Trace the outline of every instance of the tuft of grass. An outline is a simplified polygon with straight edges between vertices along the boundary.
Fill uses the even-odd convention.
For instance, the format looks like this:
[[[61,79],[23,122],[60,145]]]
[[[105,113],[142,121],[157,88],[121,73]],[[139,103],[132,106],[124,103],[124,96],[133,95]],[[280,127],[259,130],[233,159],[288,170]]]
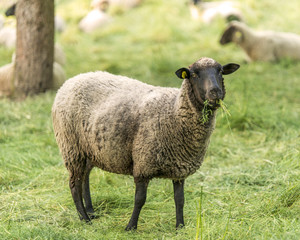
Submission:
[[[209,107],[209,102],[207,99],[205,102],[204,100],[204,105],[202,111],[201,121],[203,124],[209,121],[209,120],[210,115],[211,117],[212,111]]]
[[[198,240],[200,235],[200,240],[204,239],[203,238],[203,233],[204,229],[203,228],[202,213],[203,215],[202,210],[202,205],[203,197],[202,199],[203,193],[203,186],[201,186],[200,196],[198,209],[197,210],[197,220],[196,231],[196,235],[195,239]]]
[[[271,204],[270,204],[269,208],[272,214],[282,214],[282,209],[284,212],[284,210],[293,206],[294,204],[299,206],[300,196],[300,184],[297,184],[287,189],[283,190],[280,196],[278,196],[276,200]]]
[[[223,100],[219,99],[221,100],[218,100],[218,104],[219,104],[222,110],[222,114],[223,112],[225,116],[231,116],[231,115],[228,109],[226,104],[225,104]]]
[[[224,228],[224,233],[222,239],[223,240],[225,239],[227,234],[228,234],[229,223],[231,218],[231,205],[229,211],[228,219],[226,223],[225,230]]]
[[[212,111],[209,107],[209,102],[207,99],[205,102],[204,100],[204,105],[202,111],[201,121],[204,125],[204,123],[208,122],[210,115],[211,117]],[[231,115],[226,105],[223,100],[219,99],[217,103],[220,105],[222,112],[226,117],[228,124],[229,122],[227,116],[231,116]],[[223,114],[222,115],[223,117]]]

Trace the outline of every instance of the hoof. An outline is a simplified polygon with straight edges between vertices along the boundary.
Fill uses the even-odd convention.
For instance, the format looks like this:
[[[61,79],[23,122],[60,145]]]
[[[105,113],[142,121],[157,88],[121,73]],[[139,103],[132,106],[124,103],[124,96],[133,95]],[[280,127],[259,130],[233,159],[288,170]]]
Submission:
[[[91,218],[89,217],[86,219],[85,219],[81,216],[79,216],[80,220],[83,221],[84,221],[88,224],[93,224],[91,222]]]
[[[99,217],[99,215],[97,215],[94,213],[88,213],[88,217],[89,216],[91,220],[96,219],[100,218]]]
[[[92,221],[90,220],[85,222],[87,225],[92,225]]]
[[[127,225],[128,226],[124,229],[127,231],[135,231],[137,228],[137,226],[133,226]]]
[[[178,224],[180,225],[176,226],[176,230],[180,230],[180,229],[184,228],[184,224]]]

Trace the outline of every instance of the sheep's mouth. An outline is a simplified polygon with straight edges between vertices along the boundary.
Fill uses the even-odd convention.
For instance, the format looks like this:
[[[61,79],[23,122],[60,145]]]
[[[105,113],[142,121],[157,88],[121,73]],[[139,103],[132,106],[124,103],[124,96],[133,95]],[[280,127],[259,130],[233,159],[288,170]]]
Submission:
[[[207,106],[214,110],[215,109],[219,108],[220,106],[220,100],[219,99],[211,100],[207,99],[209,100],[206,100]]]

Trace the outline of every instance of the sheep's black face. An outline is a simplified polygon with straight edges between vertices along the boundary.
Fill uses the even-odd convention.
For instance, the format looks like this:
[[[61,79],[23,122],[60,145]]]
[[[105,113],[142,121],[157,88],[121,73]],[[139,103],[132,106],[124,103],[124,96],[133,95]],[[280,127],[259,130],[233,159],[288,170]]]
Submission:
[[[227,44],[231,42],[235,42],[235,43],[239,44],[244,40],[244,36],[242,31],[240,30],[241,26],[243,28],[247,27],[242,23],[237,21],[232,21],[225,30],[222,35],[220,40],[220,44],[223,45]]]
[[[223,66],[218,63],[214,60],[209,58],[202,58],[193,64],[189,66],[189,69],[185,68],[178,69],[176,73],[178,77],[182,78],[186,78],[190,81],[194,95],[200,104],[204,104],[206,102],[212,109],[216,109],[219,105],[219,100],[223,100],[225,96],[225,91],[223,75],[232,73],[238,69],[240,65],[231,63]]]
[[[192,86],[193,91],[197,100],[202,104],[206,101],[210,107],[214,109],[219,106],[218,101],[220,99],[224,99],[225,95],[225,90],[223,82],[222,71],[222,66],[218,63],[211,59],[201,59],[189,67],[190,73],[190,82]]]

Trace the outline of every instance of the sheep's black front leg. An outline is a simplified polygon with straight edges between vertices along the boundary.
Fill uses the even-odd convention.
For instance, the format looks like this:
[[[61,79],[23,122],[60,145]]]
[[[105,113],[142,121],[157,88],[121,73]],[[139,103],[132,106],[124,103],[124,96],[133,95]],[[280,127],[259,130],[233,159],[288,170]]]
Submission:
[[[83,203],[82,194],[82,178],[72,175],[69,180],[69,184],[73,199],[77,210],[79,214],[80,219],[84,219],[86,222],[90,222],[90,218],[87,214]]]
[[[130,230],[137,229],[137,225],[140,212],[146,200],[148,183],[149,183],[149,179],[138,178],[134,178],[135,183],[136,187],[135,194],[135,198],[134,209],[130,220],[125,230]]]
[[[90,172],[92,169],[92,167],[91,167],[86,170],[83,182],[83,198],[85,203],[85,207],[86,211],[91,219],[97,218],[96,217],[94,214],[94,210],[92,204],[91,196],[90,193],[89,178]]]
[[[184,202],[184,180],[173,180],[174,197],[176,209],[176,227],[177,229],[183,226],[184,226],[183,212]]]

